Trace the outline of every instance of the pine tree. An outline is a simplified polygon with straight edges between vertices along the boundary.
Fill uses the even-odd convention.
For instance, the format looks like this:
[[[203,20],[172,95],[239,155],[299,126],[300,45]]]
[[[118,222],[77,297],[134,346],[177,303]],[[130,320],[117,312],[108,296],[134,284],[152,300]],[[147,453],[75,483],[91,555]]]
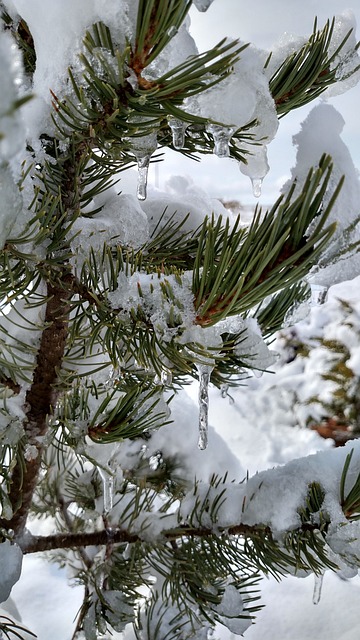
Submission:
[[[359,448],[322,454],[316,460],[269,471],[238,484],[215,474],[207,481],[196,481],[196,470],[187,470],[185,450],[167,448],[160,434],[187,428],[174,409],[188,381],[199,381],[199,449],[207,448],[208,384],[216,385],[225,396],[250,370],[267,368],[272,358],[265,340],[281,327],[288,310],[306,294],[305,276],[324,254],[337,225],[328,221],[343,180],[334,185],[332,158],[322,155],[299,190],[295,180],[268,212],[256,207],[251,225],[209,211],[202,219],[168,213],[168,206],[142,210],[135,197],[121,192],[122,173],[138,165],[138,200],[145,201],[149,161],[160,161],[159,150],[168,147],[193,159],[212,152],[237,160],[258,194],[267,167],[266,145],[275,136],[278,119],[320,96],[330,86],[358,71],[356,50],[351,29],[339,38],[334,19],[315,29],[306,43],[276,59],[238,42],[223,41],[206,53],[178,52],[188,35],[185,21],[192,4],[204,11],[212,2],[204,0],[118,0],[113,24],[98,20],[90,25],[59,89],[52,89],[52,105],[42,105],[42,123],[36,122],[32,83],[40,61],[29,18],[14,14],[13,3],[2,2],[1,79],[6,91],[0,101],[1,253],[0,383],[1,399],[1,489],[0,599],[5,600],[20,574],[22,554],[48,550],[59,563],[69,564],[84,587],[84,600],[72,638],[91,640],[130,624],[139,640],[206,638],[218,622],[240,636],[258,611],[258,584],[261,572],[277,575],[355,567],[360,503]],[[34,518],[53,518],[55,534],[36,537],[27,530]],[[22,629],[16,623],[1,617],[0,628],[5,637],[21,637]],[[333,483],[316,468],[326,455]],[[285,502],[289,477],[295,487],[293,505]],[[35,129],[31,133],[22,131],[22,112]],[[20,51],[23,59],[22,89],[19,93]],[[284,508],[287,514],[282,521],[275,515]],[[230,100],[237,91],[243,102]]]

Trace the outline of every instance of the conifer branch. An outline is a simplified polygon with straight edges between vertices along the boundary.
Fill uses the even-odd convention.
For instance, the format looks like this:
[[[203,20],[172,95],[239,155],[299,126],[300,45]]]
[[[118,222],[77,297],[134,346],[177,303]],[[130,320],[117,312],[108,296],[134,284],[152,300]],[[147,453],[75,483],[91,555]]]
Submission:
[[[59,549],[76,549],[89,546],[98,546],[107,545],[110,541],[114,544],[144,542],[142,536],[120,528],[113,528],[87,533],[61,533],[45,536],[34,536],[29,534],[16,539],[24,554],[34,553]],[[259,525],[252,526],[243,524],[239,524],[230,527],[222,532],[215,534],[213,529],[202,527],[181,526],[173,530],[164,530],[159,538],[172,542],[182,539],[206,538],[224,534],[232,536],[240,536],[248,538],[259,537],[263,538],[272,535],[271,529],[267,526]],[[321,528],[316,524],[304,523],[298,532],[317,532]]]

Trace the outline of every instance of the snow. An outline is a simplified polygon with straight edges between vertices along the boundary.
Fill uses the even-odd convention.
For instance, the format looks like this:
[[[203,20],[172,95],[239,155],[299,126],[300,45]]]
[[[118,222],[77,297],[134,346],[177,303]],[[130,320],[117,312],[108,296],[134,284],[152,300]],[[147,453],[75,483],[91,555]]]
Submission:
[[[0,604],[7,600],[14,585],[19,579],[21,574],[22,560],[22,552],[18,545],[12,543],[8,540],[6,540],[0,544],[0,565],[1,569],[0,580]]]
[[[0,248],[2,249],[7,239],[8,239],[17,217],[22,209],[22,199],[17,186],[15,183],[12,173],[9,167],[5,165],[0,166]]]
[[[91,211],[101,207],[101,211],[90,217],[79,217],[72,226],[70,232],[71,242],[74,258],[79,270],[91,250],[100,257],[105,243],[110,246],[116,246],[117,244],[130,245],[135,248],[140,247],[149,237],[148,221],[135,196],[127,193],[117,195],[115,187],[102,196],[95,197],[87,208]]]
[[[2,89],[0,100],[0,158],[2,161],[7,160],[15,155],[24,145],[24,130],[21,121],[19,110],[14,107],[22,88],[23,74],[21,56],[10,35],[2,32],[0,34],[0,56],[2,61],[2,65],[0,71],[0,85]]]
[[[344,10],[341,15],[336,16],[334,26],[334,31],[331,40],[331,45],[328,53],[332,56],[347,36],[348,36],[346,43],[341,52],[335,56],[332,67],[340,65],[336,73],[336,84],[328,88],[326,92],[326,97],[336,96],[352,88],[359,82],[360,76],[360,69],[358,69],[360,62],[360,58],[357,52],[356,45],[356,19],[352,10]]]

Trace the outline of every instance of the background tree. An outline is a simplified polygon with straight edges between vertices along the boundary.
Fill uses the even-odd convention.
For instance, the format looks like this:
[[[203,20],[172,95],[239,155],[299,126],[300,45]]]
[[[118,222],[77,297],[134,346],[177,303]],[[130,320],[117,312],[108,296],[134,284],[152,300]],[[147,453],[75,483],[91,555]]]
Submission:
[[[206,638],[218,622],[236,634],[244,633],[257,609],[259,573],[316,572],[345,564],[350,573],[357,564],[360,477],[352,470],[358,466],[359,448],[328,454],[328,463],[303,461],[238,484],[213,472],[201,475],[185,442],[192,419],[179,398],[182,388],[193,378],[199,383],[199,449],[208,446],[208,386],[210,382],[226,393],[250,370],[268,368],[274,359],[265,341],[279,328],[293,303],[307,294],[302,280],[323,255],[333,235],[332,260],[339,250],[332,210],[344,178],[333,179],[332,158],[323,154],[298,188],[296,178],[268,212],[256,208],[252,223],[246,227],[219,206],[214,210],[171,212],[171,202],[146,201],[148,163],[160,160],[159,151],[166,146],[195,159],[208,152],[238,160],[242,171],[251,178],[255,196],[267,171],[266,146],[276,134],[278,118],[316,98],[335,82],[346,83],[359,69],[351,22],[330,20],[297,49],[272,56],[241,43],[225,41],[199,55],[186,27],[191,0],[145,0],[104,4],[99,0],[83,16],[75,5],[71,28],[80,42],[75,56],[64,49],[68,75],[48,78],[45,72],[50,45],[36,26],[38,7],[23,8],[18,16],[12,2],[2,2],[1,69],[4,92],[0,105],[1,203],[1,480],[1,598],[5,601],[20,573],[22,553],[53,551],[58,562],[70,565],[84,586],[84,600],[73,637],[91,639],[132,625],[136,638]],[[36,536],[27,531],[33,518],[53,517],[54,535]],[[138,165],[137,197],[121,192],[122,172]],[[1,630],[9,637],[21,633],[19,627],[4,619]],[[210,2],[197,0],[194,5],[205,11]]]

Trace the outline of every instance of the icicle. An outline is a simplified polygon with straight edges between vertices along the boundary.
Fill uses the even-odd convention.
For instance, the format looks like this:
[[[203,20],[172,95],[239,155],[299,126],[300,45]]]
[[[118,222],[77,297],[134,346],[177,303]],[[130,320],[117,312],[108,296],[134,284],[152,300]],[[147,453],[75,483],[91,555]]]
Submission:
[[[160,379],[162,384],[166,386],[171,386],[172,382],[172,374],[170,370],[168,369],[163,369],[161,372],[161,377]]]
[[[321,596],[324,574],[320,574],[318,575],[314,574],[314,583],[313,600],[313,604],[315,605],[319,604],[321,597]]]
[[[234,128],[230,127],[226,127],[219,125],[209,124],[206,128],[207,132],[213,136],[214,142],[214,152],[219,158],[225,157],[229,157],[230,154],[229,145],[230,140],[235,130]]]
[[[251,178],[252,188],[253,193],[254,197],[258,197],[257,198],[261,196],[262,182],[263,182],[262,178]]]
[[[213,1],[214,0],[193,0],[196,7],[200,12],[206,12],[207,10],[211,5]]]
[[[109,514],[113,507],[114,494],[115,488],[115,479],[113,474],[106,470],[99,467],[98,470],[102,480],[103,486],[103,515],[106,516]]]
[[[171,118],[167,121],[172,132],[172,139],[173,145],[175,149],[180,150],[184,147],[185,141],[185,132],[188,125],[180,120],[175,118]]]
[[[310,286],[311,290],[311,305],[314,306],[318,306],[323,305],[326,300],[327,296],[328,288],[324,286],[315,284],[311,284]]]
[[[172,25],[168,30],[167,35],[172,38],[173,37],[178,34],[178,29],[174,26],[176,25]]]
[[[112,367],[108,377],[105,381],[103,386],[107,389],[111,389],[115,387],[117,382],[120,377],[120,369],[117,367]]]
[[[142,201],[146,199],[147,195],[147,188],[148,170],[150,163],[151,155],[146,155],[141,157],[137,156],[138,172],[137,195],[138,199]]]
[[[254,197],[260,197],[263,179],[269,171],[269,165],[267,159],[267,147],[263,143],[257,146],[253,145],[247,145],[249,153],[246,164],[240,161],[240,169],[242,173],[250,178]]]
[[[213,367],[208,365],[198,364],[197,368],[199,376],[199,392],[198,396],[199,404],[199,432],[198,447],[202,450],[206,449],[208,442],[208,404],[209,406],[208,388],[211,374]]]
[[[221,397],[225,399],[228,395],[229,385],[227,383],[223,383],[221,386],[220,390],[221,394]]]
[[[146,135],[128,139],[130,149],[136,158],[138,166],[138,175],[137,196],[139,200],[145,200],[147,195],[147,187],[148,171],[152,154],[153,154],[157,147],[157,137],[155,132]]]

